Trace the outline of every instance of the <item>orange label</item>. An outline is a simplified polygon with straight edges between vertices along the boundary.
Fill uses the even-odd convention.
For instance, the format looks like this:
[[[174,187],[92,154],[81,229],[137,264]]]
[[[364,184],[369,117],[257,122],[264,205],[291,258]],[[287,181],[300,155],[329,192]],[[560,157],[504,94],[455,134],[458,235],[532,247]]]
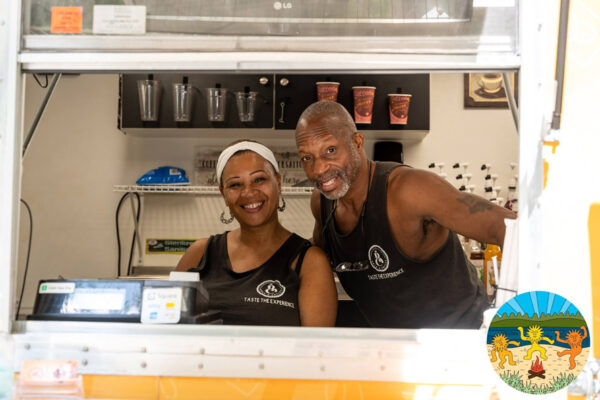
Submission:
[[[51,12],[51,33],[82,33],[82,17],[83,11],[82,7],[52,7]]]

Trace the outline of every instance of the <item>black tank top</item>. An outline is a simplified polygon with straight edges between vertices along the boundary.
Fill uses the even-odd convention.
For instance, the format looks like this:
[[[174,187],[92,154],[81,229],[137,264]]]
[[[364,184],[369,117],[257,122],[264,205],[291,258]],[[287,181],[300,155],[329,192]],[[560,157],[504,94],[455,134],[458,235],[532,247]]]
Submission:
[[[227,248],[227,232],[209,237],[205,252],[198,266],[189,270],[200,272],[202,281],[209,293],[209,308],[221,311],[224,324],[238,325],[300,326],[300,321],[298,305],[299,275],[303,256],[312,243],[293,233],[276,252],[262,265],[249,271],[237,273],[232,270]],[[293,260],[300,255],[295,272],[291,268]]]
[[[450,231],[447,241],[437,253],[427,261],[419,262],[404,256],[398,248],[390,228],[387,212],[387,182],[390,171],[402,164],[384,162],[375,164],[375,170],[364,213],[352,231],[345,235],[338,234],[335,225],[335,218],[330,218],[323,235],[326,250],[334,266],[342,262],[368,261],[369,269],[364,271],[344,272],[337,274],[346,292],[354,299],[365,318],[373,327],[414,328],[436,327],[441,328],[479,328],[482,320],[482,313],[489,305],[483,286],[473,265],[467,260],[456,234]],[[323,225],[333,209],[334,202],[321,195],[321,220]]]

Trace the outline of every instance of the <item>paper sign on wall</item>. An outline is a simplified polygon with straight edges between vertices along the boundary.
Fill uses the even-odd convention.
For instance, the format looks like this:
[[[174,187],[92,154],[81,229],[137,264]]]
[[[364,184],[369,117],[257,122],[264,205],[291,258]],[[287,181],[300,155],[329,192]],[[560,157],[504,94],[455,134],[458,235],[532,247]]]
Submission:
[[[145,34],[146,30],[146,6],[124,6],[102,5],[95,5],[93,17],[93,34]]]
[[[197,239],[146,239],[146,254],[184,254],[185,252]]]
[[[148,324],[175,324],[179,322],[181,314],[182,292],[182,287],[162,288],[143,287],[143,295],[141,317],[141,322]]]
[[[82,25],[83,7],[51,7],[51,33],[82,33]]]

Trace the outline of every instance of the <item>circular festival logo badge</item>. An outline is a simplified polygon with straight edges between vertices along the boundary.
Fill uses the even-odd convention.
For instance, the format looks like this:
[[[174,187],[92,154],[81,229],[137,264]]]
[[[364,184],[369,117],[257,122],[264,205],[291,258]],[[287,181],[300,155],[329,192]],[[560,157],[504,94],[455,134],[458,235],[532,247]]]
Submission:
[[[586,322],[577,308],[566,299],[554,293],[542,291],[533,291],[518,295],[502,305],[491,322],[487,335],[487,343],[488,355],[494,369],[501,379],[510,386],[522,392],[530,394],[543,394],[552,393],[568,386],[581,372],[586,363],[590,350],[590,339]]]

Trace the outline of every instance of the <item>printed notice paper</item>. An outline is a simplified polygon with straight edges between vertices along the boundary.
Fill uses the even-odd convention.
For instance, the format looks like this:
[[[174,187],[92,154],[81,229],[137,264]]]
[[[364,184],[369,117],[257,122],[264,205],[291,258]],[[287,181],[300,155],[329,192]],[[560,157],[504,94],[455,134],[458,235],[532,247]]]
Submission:
[[[145,34],[146,30],[146,6],[123,6],[101,5],[95,5],[93,17],[93,34]]]

